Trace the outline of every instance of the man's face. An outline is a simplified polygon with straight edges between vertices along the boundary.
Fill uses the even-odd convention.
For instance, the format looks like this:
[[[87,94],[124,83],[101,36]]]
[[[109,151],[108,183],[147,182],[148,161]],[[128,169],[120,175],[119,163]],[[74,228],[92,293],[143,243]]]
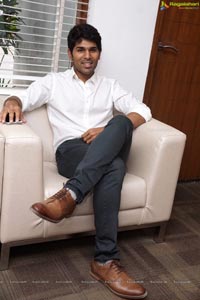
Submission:
[[[72,60],[75,72],[80,79],[85,82],[86,81],[92,76],[100,58],[100,52],[97,47],[96,43],[93,42],[88,40],[83,39],[80,43],[77,43],[73,49],[72,54],[70,50],[68,50],[68,55],[71,60]]]

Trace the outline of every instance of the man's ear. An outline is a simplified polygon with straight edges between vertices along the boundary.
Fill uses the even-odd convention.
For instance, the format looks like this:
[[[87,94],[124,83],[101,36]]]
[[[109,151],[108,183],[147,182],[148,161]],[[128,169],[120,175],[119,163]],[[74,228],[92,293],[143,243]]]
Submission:
[[[69,59],[72,61],[73,59],[72,54],[69,48],[68,47],[68,51],[67,51]]]

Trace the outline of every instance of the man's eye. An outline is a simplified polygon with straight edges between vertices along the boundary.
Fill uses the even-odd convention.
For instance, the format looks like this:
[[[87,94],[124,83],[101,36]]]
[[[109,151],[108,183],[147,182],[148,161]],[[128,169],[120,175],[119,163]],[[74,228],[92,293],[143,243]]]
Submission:
[[[99,50],[95,47],[93,48],[92,49],[91,47],[90,52],[97,52]]]

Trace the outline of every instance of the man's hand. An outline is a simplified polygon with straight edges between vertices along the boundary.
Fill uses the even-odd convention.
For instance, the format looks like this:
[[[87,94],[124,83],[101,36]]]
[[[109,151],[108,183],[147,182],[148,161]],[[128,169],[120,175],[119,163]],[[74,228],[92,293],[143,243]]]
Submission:
[[[7,115],[9,116],[9,122],[15,122],[22,121],[23,123],[26,122],[23,116],[22,109],[21,101],[19,98],[15,97],[9,97],[5,102],[2,110],[0,113],[0,122],[5,123]]]
[[[96,128],[92,128],[88,130],[82,135],[82,139],[83,139],[85,143],[90,144],[104,129],[104,127],[100,127]]]
[[[127,116],[131,121],[134,127],[135,128],[136,128],[146,122],[144,118],[139,114],[134,112],[127,114]]]

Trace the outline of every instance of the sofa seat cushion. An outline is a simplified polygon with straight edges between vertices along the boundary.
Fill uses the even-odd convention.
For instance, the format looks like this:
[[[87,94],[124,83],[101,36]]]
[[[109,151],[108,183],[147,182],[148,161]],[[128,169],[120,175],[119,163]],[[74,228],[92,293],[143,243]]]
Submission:
[[[138,208],[141,208],[145,206],[146,198],[146,185],[144,179],[134,175],[127,173],[124,180],[122,189],[121,200],[120,210],[126,210]],[[63,187],[63,183],[65,183],[67,179],[64,177],[58,174],[57,167],[55,163],[51,162],[44,162],[44,185],[45,189],[44,194],[45,199],[56,193],[60,189]],[[85,198],[81,204],[77,206],[73,214],[74,215],[88,215],[93,214],[92,191]]]

